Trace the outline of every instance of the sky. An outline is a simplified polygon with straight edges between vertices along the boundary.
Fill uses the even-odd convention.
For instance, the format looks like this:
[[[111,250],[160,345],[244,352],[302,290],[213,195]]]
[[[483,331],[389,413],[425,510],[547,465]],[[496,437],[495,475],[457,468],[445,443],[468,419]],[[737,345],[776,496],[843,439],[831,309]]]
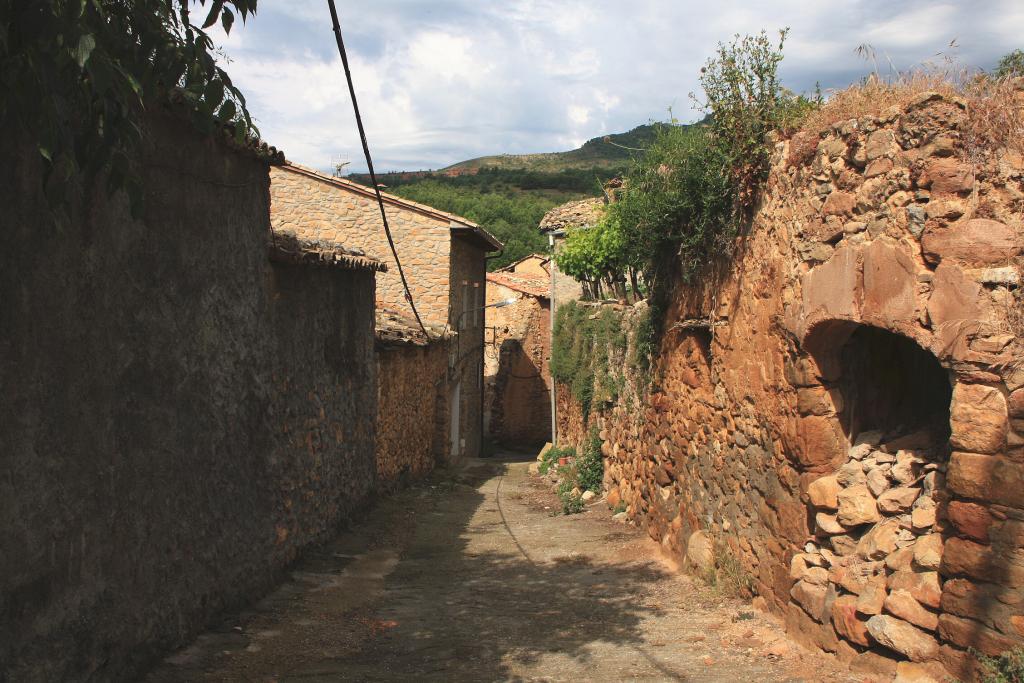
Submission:
[[[719,43],[736,35],[790,28],[779,76],[785,86],[797,92],[844,87],[876,68],[855,53],[859,44],[872,46],[881,73],[932,63],[991,69],[1005,53],[1024,46],[1024,3],[1019,0],[709,0],[336,0],[357,94],[377,171],[435,169],[466,159],[490,154],[559,151],[575,148],[587,139],[668,118],[670,110],[683,123],[699,118],[688,93],[699,92],[698,71]],[[218,31],[211,32],[234,83],[243,91],[264,139],[282,150],[290,160],[324,170],[346,160],[351,171],[366,170],[341,64],[337,53],[326,0],[259,0],[259,11],[244,24],[237,20],[229,37]]]

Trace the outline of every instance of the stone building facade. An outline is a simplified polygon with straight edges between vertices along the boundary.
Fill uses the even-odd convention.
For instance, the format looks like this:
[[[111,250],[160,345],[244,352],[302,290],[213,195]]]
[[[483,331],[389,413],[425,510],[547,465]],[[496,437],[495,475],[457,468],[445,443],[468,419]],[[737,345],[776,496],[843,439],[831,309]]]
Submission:
[[[376,453],[377,481],[380,489],[387,490],[401,487],[428,474],[443,457],[449,436],[448,369],[450,336],[443,336],[438,329],[429,337],[422,332],[414,320],[392,311],[378,309],[376,327],[376,350],[378,385]]]
[[[0,139],[0,192],[4,204],[0,244],[0,459],[0,680],[133,680],[153,659],[189,640],[221,611],[246,603],[267,591],[305,547],[328,538],[343,521],[362,507],[375,487],[374,447],[377,377],[373,356],[374,276],[384,265],[332,244],[311,245],[283,232],[270,239],[268,162],[275,160],[198,133],[172,113],[153,105],[137,167],[145,198],[142,213],[134,219],[122,194],[110,198],[102,187],[68,207],[68,221],[56,222],[43,192],[43,170],[35,146],[20,146],[12,134]]]
[[[513,304],[488,309],[485,336],[485,433],[496,442],[508,446],[536,446],[551,439],[550,312],[549,297],[551,260],[547,256],[535,254],[487,275],[487,305],[513,300]]]
[[[479,452],[482,445],[483,328],[486,279],[486,253],[498,251],[502,245],[479,226],[463,218],[384,193],[385,210],[416,308],[426,327],[456,333],[449,346],[448,395],[449,434],[441,458],[443,462]],[[377,257],[388,265],[388,271],[378,279],[377,306],[405,316],[412,316],[383,228],[374,190],[350,181],[327,175],[293,164],[284,164],[271,170],[271,217],[275,229],[293,231],[311,240],[333,240]]]
[[[616,407],[596,419],[605,442],[609,504],[625,503],[629,515],[668,551],[697,565],[739,566],[768,607],[785,615],[788,632],[807,643],[835,653],[857,670],[919,673],[973,680],[979,675],[970,648],[992,655],[1024,644],[1024,354],[1020,256],[1024,250],[1024,158],[1014,149],[969,156],[961,131],[966,115],[963,103],[927,92],[905,108],[839,124],[821,135],[801,133],[777,145],[763,201],[749,234],[738,243],[735,258],[720,277],[676,290],[647,395],[626,392]],[[584,425],[577,407],[560,391],[560,429],[579,440]]]

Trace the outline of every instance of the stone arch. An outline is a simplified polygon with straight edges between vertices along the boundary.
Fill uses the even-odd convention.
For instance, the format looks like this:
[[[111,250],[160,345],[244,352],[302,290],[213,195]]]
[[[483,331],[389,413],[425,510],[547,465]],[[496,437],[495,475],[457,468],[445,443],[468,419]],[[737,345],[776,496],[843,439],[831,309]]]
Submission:
[[[935,356],[910,337],[883,328],[848,320],[828,320],[814,326],[805,338],[803,346],[818,367],[820,378],[833,397],[836,416],[850,443],[854,443],[862,432],[878,432],[882,441],[918,435],[918,443],[926,443],[928,448],[945,449],[949,436],[949,413],[952,396],[952,382],[949,372]]]

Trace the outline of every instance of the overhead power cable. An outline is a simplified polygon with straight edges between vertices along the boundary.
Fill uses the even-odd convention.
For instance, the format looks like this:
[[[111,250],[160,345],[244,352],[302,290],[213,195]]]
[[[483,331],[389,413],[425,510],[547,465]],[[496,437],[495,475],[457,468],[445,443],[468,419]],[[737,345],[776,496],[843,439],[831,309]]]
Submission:
[[[342,61],[356,121],[369,174],[378,203],[385,233],[399,273],[404,290],[404,295],[411,308],[418,325],[428,339],[430,335],[427,331],[416,308],[390,229],[382,195],[377,181],[352,79],[337,12],[334,0],[328,0],[329,7],[338,50]]]

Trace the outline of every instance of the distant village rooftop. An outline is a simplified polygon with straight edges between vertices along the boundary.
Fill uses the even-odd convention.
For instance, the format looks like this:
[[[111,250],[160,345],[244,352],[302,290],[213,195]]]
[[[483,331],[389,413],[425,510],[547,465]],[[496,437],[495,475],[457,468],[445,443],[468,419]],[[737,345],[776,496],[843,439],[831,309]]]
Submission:
[[[503,270],[487,273],[486,278],[488,282],[503,286],[515,291],[539,298],[548,298],[549,279],[542,276],[531,274],[508,272]]]
[[[572,201],[554,208],[547,212],[540,222],[539,228],[542,233],[557,233],[570,228],[583,227],[592,227],[599,221],[603,213],[607,201],[603,197]]]

